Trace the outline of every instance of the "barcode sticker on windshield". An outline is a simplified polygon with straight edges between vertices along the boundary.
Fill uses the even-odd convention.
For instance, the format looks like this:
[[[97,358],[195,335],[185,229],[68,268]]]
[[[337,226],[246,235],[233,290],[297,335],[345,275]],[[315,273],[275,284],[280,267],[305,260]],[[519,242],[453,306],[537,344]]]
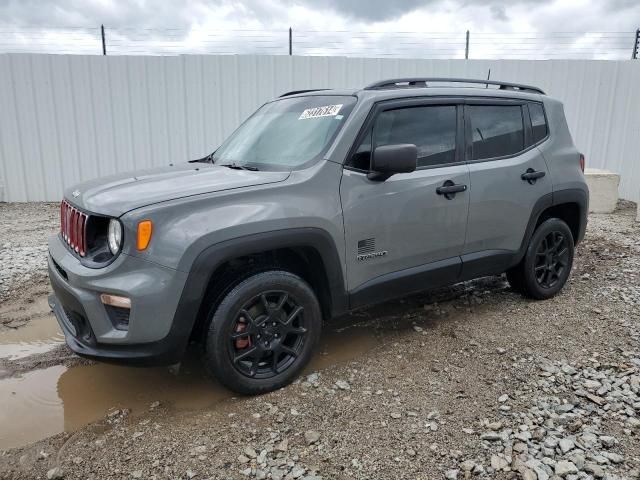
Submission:
[[[311,108],[304,110],[300,116],[298,120],[306,119],[323,117],[332,116],[336,116],[339,112],[343,104],[338,104],[336,105],[331,105],[319,107]]]

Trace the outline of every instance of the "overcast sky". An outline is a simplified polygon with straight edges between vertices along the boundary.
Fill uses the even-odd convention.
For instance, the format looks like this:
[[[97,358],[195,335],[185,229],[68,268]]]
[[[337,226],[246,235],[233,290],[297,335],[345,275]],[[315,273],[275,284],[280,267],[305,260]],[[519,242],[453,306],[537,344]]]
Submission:
[[[182,0],[168,1],[116,0],[0,0],[0,51],[40,50],[94,53],[99,43],[99,24],[105,24],[108,53],[288,53],[288,27],[293,27],[294,54],[367,55],[447,58],[464,56],[464,32],[471,31],[470,58],[497,57],[514,58],[572,56],[584,58],[630,58],[634,31],[640,26],[640,0],[329,0]],[[63,29],[53,27],[76,27]]]

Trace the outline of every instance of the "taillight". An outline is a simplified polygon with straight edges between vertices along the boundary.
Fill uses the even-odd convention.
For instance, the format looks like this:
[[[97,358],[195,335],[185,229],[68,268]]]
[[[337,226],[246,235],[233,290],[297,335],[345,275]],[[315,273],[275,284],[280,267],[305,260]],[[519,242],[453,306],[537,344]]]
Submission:
[[[583,154],[580,154],[579,158],[579,162],[581,170],[584,174],[585,168],[585,158]]]

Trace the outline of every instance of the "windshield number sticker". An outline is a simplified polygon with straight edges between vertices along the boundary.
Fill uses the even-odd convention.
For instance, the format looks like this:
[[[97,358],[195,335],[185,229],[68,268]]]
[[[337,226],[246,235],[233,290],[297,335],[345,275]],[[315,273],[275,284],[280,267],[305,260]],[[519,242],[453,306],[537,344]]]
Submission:
[[[343,104],[338,104],[336,105],[331,105],[319,107],[311,108],[304,110],[300,116],[299,120],[332,116],[336,116],[339,112]]]

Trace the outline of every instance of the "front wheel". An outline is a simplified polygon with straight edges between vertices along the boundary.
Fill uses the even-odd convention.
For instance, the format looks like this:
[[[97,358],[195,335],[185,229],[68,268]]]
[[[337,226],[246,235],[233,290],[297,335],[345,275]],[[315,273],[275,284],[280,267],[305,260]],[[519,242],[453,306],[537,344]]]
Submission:
[[[321,327],[321,315],[319,303],[311,287],[297,275],[284,271],[275,270],[258,273],[246,279],[237,285],[226,295],[217,308],[209,313],[209,326],[205,346],[205,363],[208,370],[228,388],[241,394],[259,394],[277,389],[293,381],[309,361],[319,340]]]
[[[516,266],[507,272],[508,281],[515,290],[531,298],[538,299],[548,299],[557,294],[564,286],[569,276],[572,267],[574,255],[574,239],[571,231],[565,222],[556,218],[550,218],[539,225],[531,238],[523,260]]]

